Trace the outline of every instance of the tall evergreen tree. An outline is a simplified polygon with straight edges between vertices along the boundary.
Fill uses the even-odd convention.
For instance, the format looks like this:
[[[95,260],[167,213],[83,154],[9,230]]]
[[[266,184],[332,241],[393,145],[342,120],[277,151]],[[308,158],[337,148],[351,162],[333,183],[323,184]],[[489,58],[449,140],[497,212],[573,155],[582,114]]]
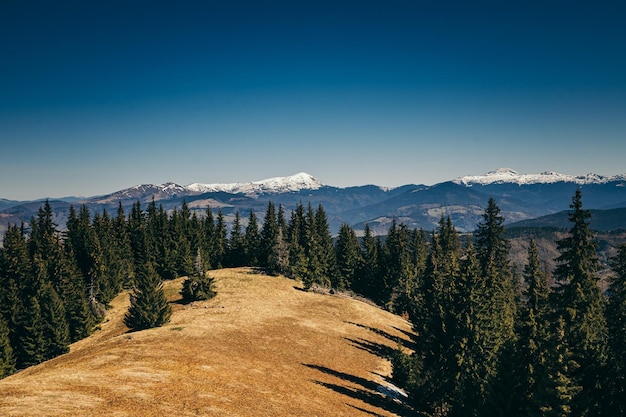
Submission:
[[[194,262],[194,273],[187,278],[183,283],[181,294],[184,302],[189,303],[189,302],[206,300],[215,296],[216,294],[214,287],[214,279],[208,276],[204,267],[204,263],[201,258],[200,250],[198,248],[196,259]]]
[[[550,323],[549,292],[547,277],[539,259],[538,248],[535,240],[531,239],[528,251],[528,262],[524,269],[524,278],[526,285],[518,328],[519,340],[519,356],[517,360],[520,369],[519,386],[519,391],[523,390],[521,414],[525,416],[541,416],[548,410],[551,395],[555,394],[550,388],[551,384],[549,378],[551,372],[550,365],[550,356],[553,345],[550,341],[552,335],[552,331]]]
[[[612,260],[611,265],[615,275],[611,279],[608,294],[609,294],[606,314],[609,339],[609,359],[607,364],[608,398],[606,411],[607,415],[622,416],[626,415],[626,243],[618,247],[617,255]]]
[[[485,297],[483,304],[488,325],[483,329],[483,348],[486,355],[484,363],[484,379],[486,380],[493,376],[498,362],[499,349],[507,342],[514,338],[514,326],[516,314],[516,298],[514,278],[509,261],[510,245],[505,237],[504,219],[500,213],[500,209],[493,198],[490,198],[484,213],[482,222],[478,224],[478,229],[475,235],[477,253],[482,276],[485,281]]]
[[[581,386],[582,390],[572,403],[572,414],[579,416],[602,416],[603,390],[599,383],[601,379],[601,369],[606,359],[607,328],[604,313],[603,298],[598,284],[599,278],[597,274],[599,263],[596,253],[596,244],[589,225],[590,211],[582,209],[582,192],[578,188],[569,207],[574,210],[568,215],[572,226],[567,237],[557,241],[557,247],[560,253],[554,275],[557,285],[555,292],[557,315],[564,320],[564,339],[572,355],[572,359],[579,365],[571,376],[577,385]]]
[[[229,250],[228,256],[229,260],[228,264],[235,267],[244,266],[246,261],[245,256],[245,241],[239,211],[236,211],[234,220],[231,229],[229,242],[228,246]]]
[[[275,206],[270,200],[267,205],[263,226],[261,232],[261,266],[265,267],[271,273],[275,273],[277,268],[272,263],[275,258],[273,251],[275,250],[278,240],[278,227]]]
[[[46,284],[43,289],[41,300],[41,316],[43,323],[43,333],[45,350],[44,359],[49,359],[68,352],[69,351],[70,337],[69,328],[66,316],[66,311],[63,303],[54,288],[50,284]]]
[[[215,225],[215,232],[213,241],[212,254],[212,266],[218,269],[223,267],[225,259],[225,255],[227,251],[227,228],[225,219],[222,210],[218,208],[218,212]]]
[[[0,379],[12,374],[15,370],[16,362],[9,336],[9,328],[6,322],[2,316],[0,316]]]
[[[256,213],[251,208],[248,219],[248,223],[246,226],[244,239],[245,255],[246,264],[254,267],[259,265],[261,241]]]
[[[289,252],[289,274],[292,278],[304,280],[308,273],[307,248],[307,230],[304,207],[300,202],[292,212],[290,221],[288,226]]]
[[[314,216],[316,240],[319,250],[318,257],[321,269],[320,273],[324,280],[329,285],[331,285],[331,280],[335,273],[336,265],[335,250],[327,216],[322,204],[319,204]]]
[[[124,322],[131,330],[141,330],[155,327],[159,327],[168,322],[171,316],[171,307],[167,301],[163,290],[162,281],[152,266],[148,261],[137,272],[136,284],[131,295],[131,303],[127,313],[124,318]]]
[[[358,275],[353,284],[353,290],[362,295],[371,299],[381,305],[385,300],[382,298],[384,283],[381,277],[380,269],[380,262],[381,244],[377,237],[374,236],[369,225],[370,224],[366,224],[364,230],[364,235],[361,242],[361,250],[363,262],[359,269]]]
[[[362,262],[359,243],[355,232],[347,223],[343,223],[340,228],[335,248],[336,252],[337,271],[331,279],[331,284],[334,288],[343,289],[351,288],[359,267]]]
[[[207,207],[205,214],[201,222],[200,243],[200,248],[203,261],[206,269],[214,269],[216,265],[213,254],[214,250],[216,235],[215,225],[213,213],[210,207]]]
[[[124,209],[121,202],[118,205],[117,215],[113,221],[114,239],[114,247],[117,254],[117,258],[120,263],[119,268],[123,278],[122,281],[123,288],[130,288],[134,280],[134,261],[130,237]]]

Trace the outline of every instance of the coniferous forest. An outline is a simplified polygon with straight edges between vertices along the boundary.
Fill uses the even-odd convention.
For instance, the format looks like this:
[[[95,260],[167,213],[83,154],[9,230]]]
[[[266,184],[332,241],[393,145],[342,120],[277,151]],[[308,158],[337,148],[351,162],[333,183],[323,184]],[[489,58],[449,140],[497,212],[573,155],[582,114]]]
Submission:
[[[414,230],[393,221],[384,240],[374,236],[367,226],[360,238],[348,224],[342,225],[336,238],[331,235],[324,207],[299,204],[288,216],[283,207],[268,203],[262,225],[252,210],[245,220],[238,212],[229,228],[222,211],[209,208],[200,217],[186,206],[167,212],[153,201],[144,209],[138,201],[127,215],[121,205],[113,216],[106,212],[92,213],[85,207],[70,210],[66,230],[58,230],[47,201],[28,225],[9,226],[0,251],[0,378],[69,351],[69,344],[93,333],[103,318],[108,303],[123,290],[131,291],[131,305],[124,322],[133,331],[167,324],[171,311],[162,289],[162,281],[187,275],[181,295],[186,303],[215,296],[209,270],[226,267],[251,266],[273,275],[281,274],[302,282],[305,290],[320,288],[354,293],[410,320],[417,336],[410,346],[400,346],[391,358],[394,382],[407,391],[415,413],[431,416],[618,416],[626,414],[626,244],[620,246],[611,266],[614,273],[607,291],[601,291],[598,281],[599,264],[589,211],[583,209],[581,191],[572,197],[569,234],[557,242],[559,254],[555,270],[547,270],[534,241],[530,241],[525,268],[519,272],[511,265],[503,218],[495,201],[490,199],[473,236],[460,235],[449,218],[442,217],[435,231]]]

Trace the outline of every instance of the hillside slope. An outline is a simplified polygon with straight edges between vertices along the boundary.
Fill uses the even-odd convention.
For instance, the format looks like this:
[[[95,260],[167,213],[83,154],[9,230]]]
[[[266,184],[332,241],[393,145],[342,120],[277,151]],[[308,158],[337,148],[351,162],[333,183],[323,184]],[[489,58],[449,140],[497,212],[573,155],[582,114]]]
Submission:
[[[128,294],[117,296],[100,330],[90,337],[73,345],[69,353],[0,381],[0,415],[5,416],[268,416],[388,416],[408,414],[408,409],[392,398],[395,392],[387,381],[391,367],[386,358],[396,347],[398,340],[410,347],[410,325],[403,319],[365,303],[344,297],[303,292],[295,281],[256,274],[247,268],[212,271],[219,295],[212,300],[186,305],[177,302],[181,279],[167,283],[166,290],[174,304],[171,323],[161,328],[129,333],[122,322],[128,303]]]

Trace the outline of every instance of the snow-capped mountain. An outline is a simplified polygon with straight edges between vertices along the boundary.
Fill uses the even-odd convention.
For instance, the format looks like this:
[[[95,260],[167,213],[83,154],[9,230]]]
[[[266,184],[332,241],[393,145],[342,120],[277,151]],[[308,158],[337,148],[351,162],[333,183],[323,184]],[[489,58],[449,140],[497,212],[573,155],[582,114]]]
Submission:
[[[266,193],[277,193],[298,192],[304,190],[316,190],[324,186],[322,182],[307,173],[302,172],[291,176],[271,178],[259,181],[240,183],[218,184],[205,184],[197,183],[191,184],[185,187],[187,190],[199,193],[216,192],[224,192],[236,194],[255,195]]]
[[[511,169],[501,168],[483,175],[466,176],[429,186],[410,184],[394,188],[386,188],[374,185],[356,186],[343,188],[326,185],[309,174],[303,173],[258,181],[224,184],[206,184],[196,183],[185,186],[174,183],[138,185],[106,195],[87,198],[81,201],[62,199],[50,202],[56,214],[55,222],[62,228],[68,215],[70,204],[85,205],[93,212],[100,212],[105,209],[111,214],[121,204],[127,214],[135,202],[140,202],[144,208],[153,200],[166,210],[180,208],[184,200],[192,210],[203,216],[206,209],[221,210],[227,222],[233,221],[236,211],[245,219],[252,209],[261,221],[269,201],[282,206],[287,213],[301,203],[315,206],[322,204],[328,216],[331,229],[335,234],[343,222],[360,231],[367,222],[374,233],[385,234],[393,221],[415,228],[431,230],[437,226],[441,216],[449,216],[459,231],[472,231],[480,220],[489,197],[495,198],[507,223],[535,218],[567,210],[577,188],[583,189],[584,208],[606,210],[626,207],[626,175],[606,176],[591,174],[576,176],[547,172],[536,174],[521,174]],[[41,201],[23,202],[0,200],[0,237],[8,224],[27,223],[34,216],[41,205]]]
[[[537,174],[521,174],[509,168],[500,168],[482,175],[472,176],[464,176],[453,180],[454,183],[469,186],[476,184],[482,185],[495,184],[503,184],[508,183],[521,185],[562,183],[572,183],[580,185],[599,184],[605,184],[613,181],[617,181],[626,179],[626,175],[605,176],[594,174],[589,174],[577,176],[562,174],[552,171],[548,171]]]

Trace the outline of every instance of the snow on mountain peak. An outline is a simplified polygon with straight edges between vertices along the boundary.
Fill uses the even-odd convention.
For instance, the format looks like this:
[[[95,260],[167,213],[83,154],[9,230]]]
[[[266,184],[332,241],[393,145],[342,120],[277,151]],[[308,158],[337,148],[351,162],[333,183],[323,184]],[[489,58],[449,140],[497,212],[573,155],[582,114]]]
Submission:
[[[321,188],[324,184],[309,174],[302,172],[291,176],[283,177],[276,177],[263,180],[243,183],[215,184],[204,184],[196,183],[188,185],[186,188],[191,191],[200,193],[209,192],[217,192],[242,193],[248,195],[254,195],[262,193],[282,193],[293,192],[307,189],[314,190]]]
[[[463,176],[452,181],[455,183],[470,186],[475,184],[478,185],[501,184],[510,183],[521,185],[536,184],[545,184],[561,182],[569,182],[581,185],[590,184],[600,184],[621,179],[623,179],[623,176],[603,176],[595,174],[589,174],[582,176],[577,176],[562,174],[552,171],[545,171],[538,174],[521,174],[509,168],[499,168],[483,175],[473,176]]]

